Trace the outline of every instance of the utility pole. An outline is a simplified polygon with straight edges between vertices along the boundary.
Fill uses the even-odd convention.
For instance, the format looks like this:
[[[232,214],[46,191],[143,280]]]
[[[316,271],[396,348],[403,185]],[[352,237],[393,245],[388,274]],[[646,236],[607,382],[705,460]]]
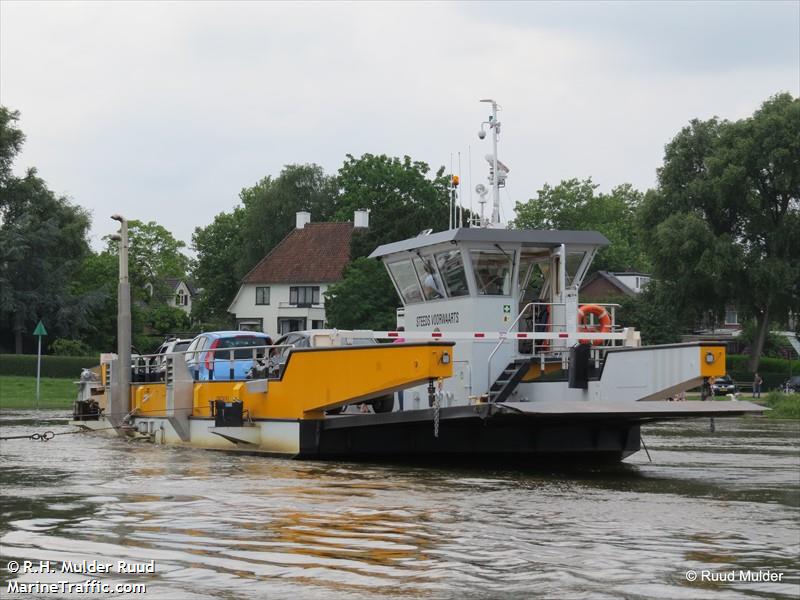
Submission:
[[[131,369],[131,311],[130,288],[128,266],[128,219],[116,213],[111,218],[120,223],[120,232],[110,237],[119,242],[119,266],[117,332],[117,367],[113,375],[112,390],[109,403],[108,418],[112,425],[117,428],[122,424],[123,416],[129,409]]]

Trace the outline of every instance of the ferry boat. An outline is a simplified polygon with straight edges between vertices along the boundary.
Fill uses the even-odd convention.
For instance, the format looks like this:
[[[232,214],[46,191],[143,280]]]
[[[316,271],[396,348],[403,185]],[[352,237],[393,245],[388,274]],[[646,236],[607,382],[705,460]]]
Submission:
[[[617,324],[615,304],[581,304],[577,293],[596,253],[610,242],[594,231],[544,231],[508,229],[500,222],[499,193],[510,170],[496,158],[499,130],[496,101],[488,100],[493,112],[480,131],[491,133],[493,153],[487,156],[493,203],[491,218],[482,216],[487,188],[480,184],[481,210],[465,227],[457,201],[451,205],[451,228],[380,246],[370,255],[384,264],[402,303],[395,332],[313,332],[317,340],[307,348],[290,348],[283,363],[252,380],[194,381],[182,353],[166,354],[158,368],[164,381],[128,381],[127,356],[104,355],[98,378],[82,378],[73,424],[159,443],[305,458],[380,459],[384,458],[489,457],[540,459],[621,460],[642,448],[640,425],[663,420],[760,414],[765,408],[746,401],[672,401],[684,391],[706,385],[709,378],[725,375],[725,346],[714,342],[643,346],[638,331]],[[389,395],[395,398],[388,411],[346,409]],[[279,348],[251,348],[253,364]],[[356,345],[353,340],[366,337],[388,343]]]

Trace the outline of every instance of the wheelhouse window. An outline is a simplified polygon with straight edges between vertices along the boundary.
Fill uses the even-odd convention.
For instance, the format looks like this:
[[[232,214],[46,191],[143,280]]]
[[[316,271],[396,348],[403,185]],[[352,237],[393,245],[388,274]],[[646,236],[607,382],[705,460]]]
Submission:
[[[452,250],[437,254],[435,258],[440,273],[448,296],[452,297],[465,296],[469,294],[468,285],[460,250]]]
[[[506,296],[511,295],[511,281],[513,270],[513,260],[514,252],[505,252],[498,250],[471,250],[470,252],[479,295],[495,295]]]
[[[519,282],[520,298],[523,296],[524,292],[530,288],[538,290],[542,290],[549,268],[550,254],[548,250],[523,250],[521,254],[519,273]]]
[[[423,298],[418,278],[410,260],[404,260],[388,264],[388,269],[405,304],[410,304],[422,302]]]
[[[290,288],[290,304],[303,307],[319,304],[320,298],[320,288],[317,286],[294,286]]]
[[[270,287],[255,287],[256,295],[256,305],[270,305]]]
[[[566,286],[569,287],[574,284],[578,285],[580,282],[575,281],[575,278],[587,252],[568,252],[566,259]]]
[[[422,291],[426,300],[433,300],[445,297],[445,292],[443,284],[432,257],[417,257],[412,259],[417,275],[422,286]]]

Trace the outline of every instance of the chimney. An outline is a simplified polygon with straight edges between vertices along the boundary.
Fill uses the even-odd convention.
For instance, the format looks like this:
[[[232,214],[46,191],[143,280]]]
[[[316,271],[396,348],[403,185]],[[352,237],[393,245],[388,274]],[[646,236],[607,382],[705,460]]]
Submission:
[[[354,228],[369,228],[369,209],[360,209],[355,211],[354,216]]]
[[[300,211],[296,213],[296,228],[301,229],[305,227],[305,225],[309,224],[311,220],[311,214],[306,211]]]

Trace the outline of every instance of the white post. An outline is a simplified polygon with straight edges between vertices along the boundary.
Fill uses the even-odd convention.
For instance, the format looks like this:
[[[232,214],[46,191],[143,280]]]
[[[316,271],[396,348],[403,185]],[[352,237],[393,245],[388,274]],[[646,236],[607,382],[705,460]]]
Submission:
[[[37,364],[36,389],[36,409],[38,412],[40,401],[40,377],[41,355],[41,341],[42,337],[40,334],[38,337]]]
[[[499,132],[497,118],[497,103],[492,101],[492,122],[493,160],[493,200],[492,223],[496,224],[500,223],[500,219],[499,206],[500,206],[499,191],[498,161],[497,152],[497,145]]]

